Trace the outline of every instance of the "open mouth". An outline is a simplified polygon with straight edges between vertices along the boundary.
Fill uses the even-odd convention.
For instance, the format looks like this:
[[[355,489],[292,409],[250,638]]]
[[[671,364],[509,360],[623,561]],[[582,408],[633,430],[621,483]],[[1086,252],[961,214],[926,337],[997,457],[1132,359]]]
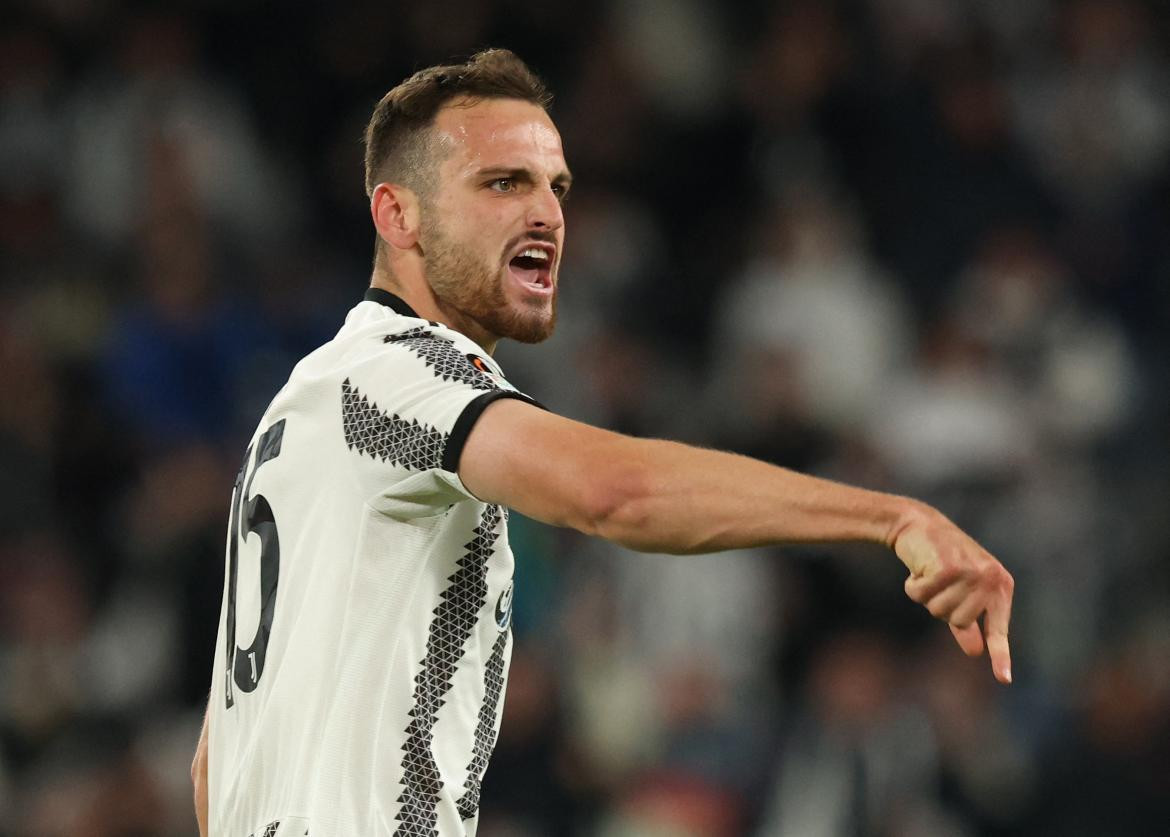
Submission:
[[[552,295],[554,288],[551,274],[555,255],[555,248],[551,245],[530,243],[521,248],[508,264],[510,273],[528,292],[538,295]]]

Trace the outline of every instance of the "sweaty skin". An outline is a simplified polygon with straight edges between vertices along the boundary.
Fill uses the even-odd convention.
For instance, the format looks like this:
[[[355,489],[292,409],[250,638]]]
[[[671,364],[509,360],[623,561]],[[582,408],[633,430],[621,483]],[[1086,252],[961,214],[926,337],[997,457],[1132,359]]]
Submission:
[[[378,184],[371,198],[371,214],[386,248],[385,269],[375,271],[371,284],[404,297],[423,318],[439,321],[469,336],[491,354],[501,337],[536,343],[550,335],[556,320],[556,294],[565,239],[562,205],[571,183],[559,135],[545,111],[530,103],[512,100],[489,100],[472,103],[460,98],[439,111],[434,128],[438,141],[438,187],[426,196],[396,184]],[[549,249],[546,287],[538,291],[519,281],[508,263],[527,243]]]

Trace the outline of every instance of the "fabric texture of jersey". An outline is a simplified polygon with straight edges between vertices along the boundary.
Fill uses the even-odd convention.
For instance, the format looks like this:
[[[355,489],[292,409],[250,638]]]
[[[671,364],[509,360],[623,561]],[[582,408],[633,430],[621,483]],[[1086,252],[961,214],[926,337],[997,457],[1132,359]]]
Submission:
[[[399,298],[373,290],[349,314],[337,337],[302,360],[262,417],[237,477],[230,513],[225,582],[210,700],[209,779],[211,834],[215,837],[360,837],[475,834],[480,783],[496,738],[509,661],[513,560],[506,537],[507,510],[475,499],[455,473],[463,443],[483,408],[499,397],[525,398],[506,382],[497,364],[467,337],[418,317]]]

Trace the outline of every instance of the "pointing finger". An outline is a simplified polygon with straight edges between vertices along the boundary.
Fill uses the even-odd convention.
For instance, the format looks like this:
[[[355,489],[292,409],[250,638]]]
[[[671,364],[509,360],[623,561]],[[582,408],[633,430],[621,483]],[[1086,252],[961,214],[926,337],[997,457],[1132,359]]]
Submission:
[[[986,640],[994,674],[999,681],[1006,684],[1012,682],[1010,651],[1008,637],[1011,601],[1009,592],[1000,597],[996,597],[988,608],[984,621]]]
[[[1010,653],[1007,635],[999,634],[987,634],[987,644],[996,680],[1009,685],[1012,681]]]

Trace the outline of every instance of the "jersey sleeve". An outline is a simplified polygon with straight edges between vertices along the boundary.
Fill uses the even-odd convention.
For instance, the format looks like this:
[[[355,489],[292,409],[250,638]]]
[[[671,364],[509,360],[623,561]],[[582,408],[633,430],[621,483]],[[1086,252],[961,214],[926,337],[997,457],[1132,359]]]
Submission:
[[[474,498],[456,473],[464,444],[485,407],[499,399],[511,398],[542,406],[509,384],[492,361],[470,350],[474,344],[440,332],[437,328],[420,327],[383,337],[384,347],[377,355],[354,367],[341,383],[342,424],[346,445],[371,507],[396,517],[411,518],[441,514],[454,502]]]

